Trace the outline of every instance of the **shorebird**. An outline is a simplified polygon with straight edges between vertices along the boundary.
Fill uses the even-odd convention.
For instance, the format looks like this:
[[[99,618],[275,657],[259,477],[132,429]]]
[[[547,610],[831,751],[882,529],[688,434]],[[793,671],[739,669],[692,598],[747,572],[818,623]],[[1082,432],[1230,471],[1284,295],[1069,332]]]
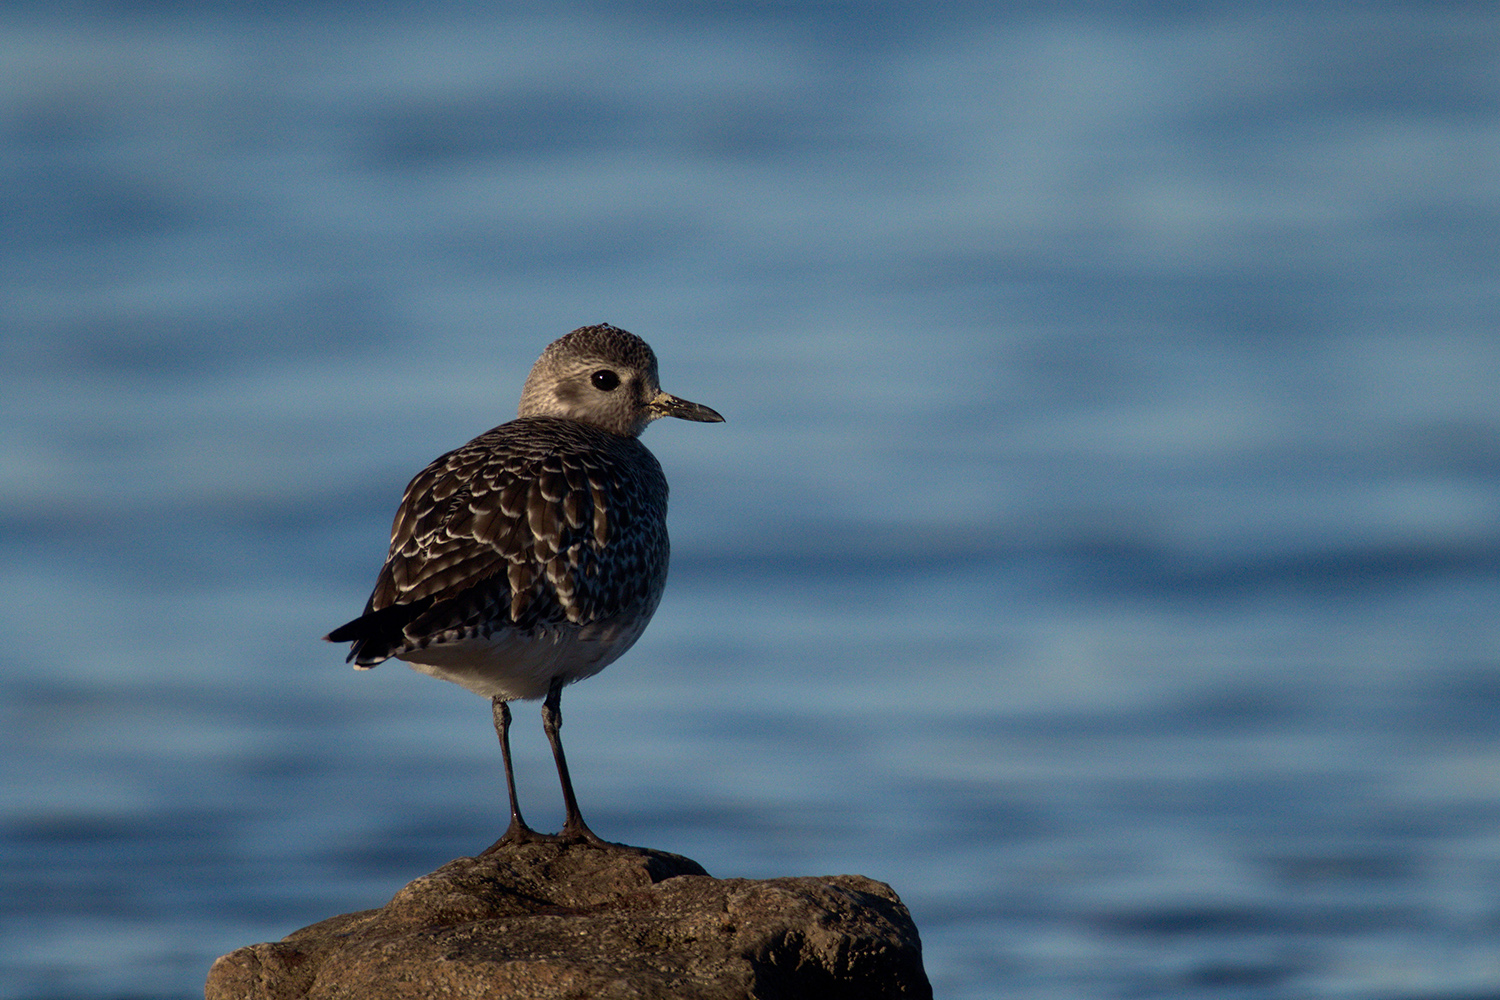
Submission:
[[[637,438],[651,421],[663,417],[721,423],[718,412],[661,391],[656,356],[641,338],[606,324],[583,327],[551,343],[535,363],[522,389],[518,417],[435,459],[409,483],[395,516],[389,550],[363,614],[329,633],[326,640],[353,643],[347,659],[358,669],[371,668],[391,657],[490,699],[504,764],[511,819],[501,842],[548,839],[525,824],[518,803],[509,741],[510,701],[543,698],[542,718],[562,788],[566,819],[557,840],[603,844],[581,818],[560,739],[562,687],[600,672],[637,642],[659,604],[668,572],[669,544],[665,520],[669,488],[659,462]]]

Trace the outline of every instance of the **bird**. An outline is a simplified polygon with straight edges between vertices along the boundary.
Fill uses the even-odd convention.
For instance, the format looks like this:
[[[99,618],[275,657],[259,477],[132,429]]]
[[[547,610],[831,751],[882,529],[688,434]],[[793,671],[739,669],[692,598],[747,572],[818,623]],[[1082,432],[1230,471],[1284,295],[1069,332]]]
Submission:
[[[560,738],[562,687],[597,674],[625,653],[641,636],[659,604],[667,578],[670,548],[666,522],[669,487],[659,462],[638,438],[650,422],[665,416],[709,424],[725,420],[717,411],[661,391],[656,355],[643,339],[607,323],[581,327],[547,345],[521,388],[518,416],[432,461],[408,484],[394,518],[388,553],[362,614],[325,635],[327,641],[352,643],[346,661],[365,671],[394,656],[416,670],[489,698],[504,765],[511,817],[500,844],[545,841],[607,845],[582,820]],[[518,804],[509,737],[511,700],[538,700],[565,802],[564,826],[557,835],[542,835],[527,825]]]

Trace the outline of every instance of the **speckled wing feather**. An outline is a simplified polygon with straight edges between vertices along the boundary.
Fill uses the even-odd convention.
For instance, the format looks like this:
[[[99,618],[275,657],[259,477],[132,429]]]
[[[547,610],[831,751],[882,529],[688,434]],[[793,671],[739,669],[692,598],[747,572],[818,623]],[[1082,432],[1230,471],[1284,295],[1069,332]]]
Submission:
[[[575,421],[531,416],[507,423],[436,459],[410,482],[393,523],[391,547],[363,616],[329,633],[330,640],[354,642],[349,659],[362,667],[434,644],[488,637],[499,631],[588,625],[630,611],[652,611],[664,585],[669,551],[665,521],[668,488],[659,463],[637,439],[616,435]]]

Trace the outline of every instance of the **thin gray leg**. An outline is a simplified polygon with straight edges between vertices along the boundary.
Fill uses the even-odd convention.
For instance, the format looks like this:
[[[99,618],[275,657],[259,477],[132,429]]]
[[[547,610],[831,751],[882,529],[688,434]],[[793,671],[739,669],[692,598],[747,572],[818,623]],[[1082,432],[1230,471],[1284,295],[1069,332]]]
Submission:
[[[559,837],[565,841],[581,841],[602,846],[607,843],[591,831],[582,818],[577,803],[560,738],[561,717],[560,706],[560,694],[563,684],[559,677],[553,680],[542,708],[544,728],[553,752],[562,789],[565,807],[565,822]]]
[[[510,811],[510,820],[505,833],[501,839],[501,843],[517,843],[539,839],[540,835],[530,828],[523,819],[519,806],[513,770],[512,758],[508,732],[511,722],[511,714],[507,701],[495,696],[492,700],[492,711],[495,729],[501,746]]]

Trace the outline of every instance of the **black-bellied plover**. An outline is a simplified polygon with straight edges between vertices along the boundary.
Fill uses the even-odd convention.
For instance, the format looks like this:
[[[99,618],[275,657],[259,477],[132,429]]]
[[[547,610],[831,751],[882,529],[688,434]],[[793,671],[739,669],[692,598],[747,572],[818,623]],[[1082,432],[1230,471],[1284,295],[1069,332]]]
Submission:
[[[715,410],[668,395],[659,388],[656,356],[643,339],[608,325],[582,327],[547,346],[523,386],[518,417],[437,458],[411,481],[396,512],[389,551],[363,615],[331,631],[327,640],[353,643],[348,660],[364,670],[391,657],[489,698],[503,756],[511,817],[503,841],[540,839],[524,821],[517,800],[508,735],[511,700],[544,698],[543,720],[562,788],[566,813],[560,839],[602,843],[580,816],[559,735],[561,689],[604,669],[636,643],[659,604],[668,571],[667,484],[659,462],[637,438],[653,419],[670,416],[704,423],[724,420]]]

